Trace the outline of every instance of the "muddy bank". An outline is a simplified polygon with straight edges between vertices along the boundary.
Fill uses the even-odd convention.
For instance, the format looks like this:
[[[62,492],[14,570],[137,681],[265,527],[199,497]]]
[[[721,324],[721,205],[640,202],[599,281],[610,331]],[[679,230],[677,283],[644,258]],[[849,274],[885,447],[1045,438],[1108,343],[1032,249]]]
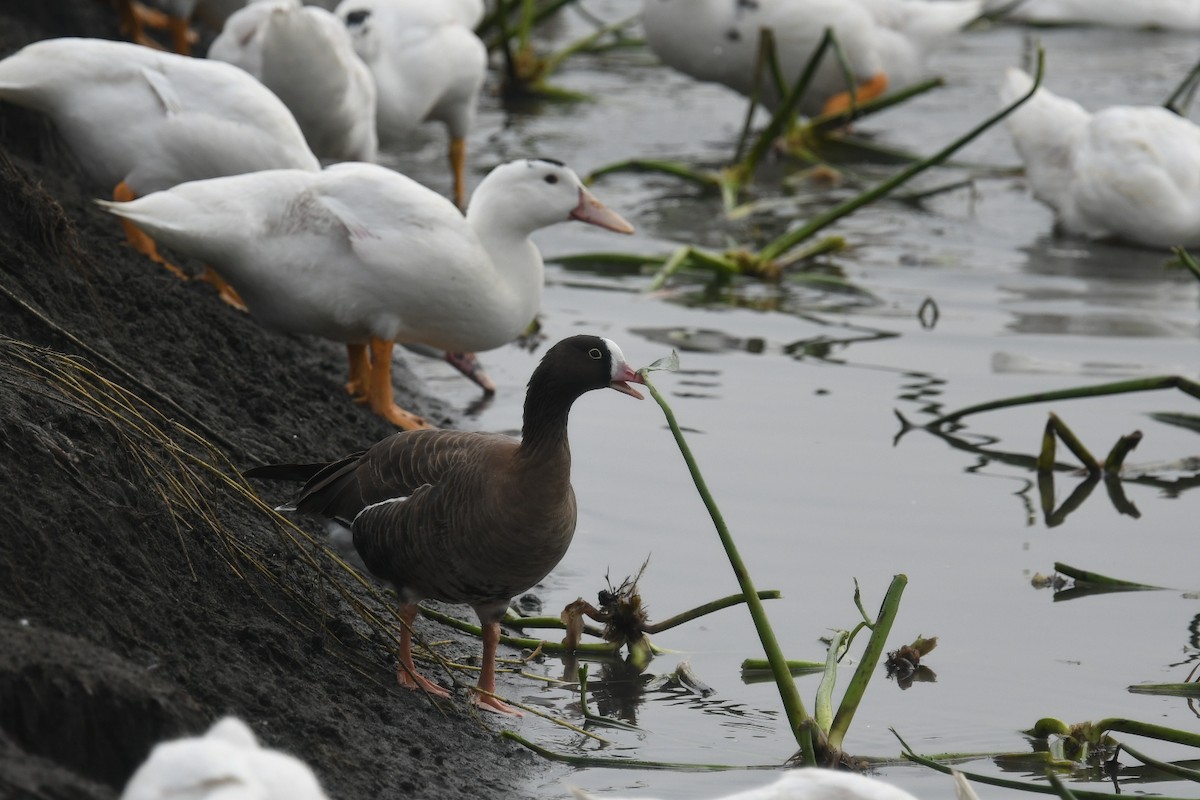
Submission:
[[[439,797],[523,796],[528,776],[546,768],[527,753],[496,738],[497,721],[473,717],[462,693],[441,707],[396,686],[387,625],[369,623],[370,614],[389,619],[376,594],[356,586],[315,541],[276,525],[233,480],[234,468],[281,460],[329,458],[359,449],[391,432],[387,424],[346,400],[343,349],[331,343],[268,332],[226,305],[202,282],[181,282],[127,248],[119,225],[90,202],[112,188],[89,186],[51,127],[41,116],[0,103],[0,485],[7,509],[0,544],[0,797],[111,798],[158,739],[197,732],[225,713],[244,717],[265,743],[297,754],[312,765],[332,798]],[[108,4],[87,0],[0,0],[0,58],[38,38],[67,35],[116,37],[116,20]],[[399,362],[396,369],[397,401],[440,424],[451,423],[446,406],[423,392]],[[476,640],[452,644],[447,654],[468,658],[479,650]],[[450,632],[424,623],[419,629],[443,640]]]

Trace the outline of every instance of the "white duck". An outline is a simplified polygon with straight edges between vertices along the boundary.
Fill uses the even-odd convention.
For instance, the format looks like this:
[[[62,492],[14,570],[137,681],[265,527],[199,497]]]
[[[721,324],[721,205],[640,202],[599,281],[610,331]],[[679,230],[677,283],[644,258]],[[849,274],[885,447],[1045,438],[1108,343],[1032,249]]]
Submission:
[[[478,99],[487,71],[486,45],[460,21],[473,15],[469,7],[464,14],[456,5],[438,6],[418,0],[344,0],[335,11],[351,34],[356,52],[371,70],[376,86],[378,132],[381,145],[401,141],[426,120],[444,123],[450,136],[449,158],[453,175],[455,202],[462,208],[465,200],[466,137],[473,124]]]
[[[326,800],[326,796],[311,769],[299,759],[282,752],[261,747],[251,729],[237,717],[226,717],[213,725],[205,735],[168,741],[157,744],[147,759],[129,779],[120,800]]]
[[[234,64],[252,74],[277,95],[293,113],[314,153],[320,158],[333,160],[374,161],[377,155],[376,96],[373,75],[357,55],[346,27],[330,12],[317,6],[305,6],[298,0],[258,0],[232,15],[209,49],[208,57]]]
[[[62,38],[39,41],[0,61],[0,99],[48,114],[92,181],[112,188],[114,199],[127,200],[188,181],[267,169],[290,168],[318,171],[320,166],[292,115],[276,96],[251,76],[232,65],[165,53],[135,44],[95,39]],[[161,263],[153,243],[130,226],[126,228],[131,244]]]
[[[1062,229],[1091,238],[1113,237],[1153,247],[1200,246],[1200,126],[1159,106],[1114,106],[1092,114],[1074,102],[1041,88],[1006,120],[1035,196],[1054,209]],[[1010,69],[1000,91],[1002,102],[1008,104],[1028,91],[1033,80],[1022,70]]]
[[[774,783],[724,796],[717,800],[917,800],[912,794],[886,782],[857,773],[820,768],[787,769]],[[958,800],[980,800],[963,774],[954,770],[955,793]],[[594,795],[572,786],[570,790],[575,800],[636,800],[605,795]]]
[[[928,76],[927,62],[931,52],[958,33],[983,12],[983,0],[853,0],[870,12],[880,27],[878,44],[890,87],[901,88],[917,83]]]
[[[423,420],[395,405],[389,366],[394,342],[419,343],[454,353],[491,349],[511,341],[526,328],[540,307],[544,262],[529,236],[538,229],[572,218],[628,234],[633,227],[587,192],[574,172],[557,162],[532,158],[500,165],[479,184],[464,217],[450,201],[404,176],[378,165],[355,163],[336,164],[319,173],[285,170],[189,183],[127,203],[103,203],[111,211],[137,224],[171,247],[212,264],[236,289],[252,314],[271,327],[326,337],[347,344],[350,363],[349,393],[368,402],[372,410],[404,429],[427,427]]]
[[[1139,29],[1149,28],[1186,31],[1200,31],[1200,1],[1192,0],[1025,0],[1006,14],[1006,18],[1028,23],[1061,25],[1077,24]],[[990,12],[1012,5],[1013,0],[988,0],[987,7]]]
[[[958,0],[932,3],[918,0],[758,0],[752,3],[735,0],[646,0],[642,17],[648,45],[664,63],[698,79],[719,82],[747,95],[753,91],[761,28],[772,28],[783,74],[788,81],[797,80],[828,27],[834,30],[858,85],[850,88],[832,52],[825,55],[799,111],[810,116],[844,110],[850,105],[850,89],[860,103],[922,78],[925,58],[932,43],[958,30],[979,13],[981,0]],[[765,105],[774,109],[780,100],[768,79],[762,88]]]

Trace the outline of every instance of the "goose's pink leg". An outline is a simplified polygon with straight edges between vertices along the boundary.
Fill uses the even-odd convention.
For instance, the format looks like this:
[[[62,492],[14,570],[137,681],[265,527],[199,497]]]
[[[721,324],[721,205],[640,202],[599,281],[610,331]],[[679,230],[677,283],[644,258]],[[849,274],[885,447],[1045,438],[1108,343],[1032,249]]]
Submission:
[[[397,680],[402,687],[410,689],[421,689],[436,696],[445,698],[450,696],[449,691],[419,674],[413,661],[411,641],[411,627],[418,613],[418,607],[414,604],[402,604],[400,608],[400,614],[404,624],[401,636],[399,659],[400,663],[397,670]]]
[[[522,712],[485,692],[495,693],[495,661],[500,635],[500,623],[492,621],[482,624],[483,636],[483,652],[481,669],[478,686],[483,692],[476,692],[471,700],[480,707],[490,711],[519,717],[524,716]]]

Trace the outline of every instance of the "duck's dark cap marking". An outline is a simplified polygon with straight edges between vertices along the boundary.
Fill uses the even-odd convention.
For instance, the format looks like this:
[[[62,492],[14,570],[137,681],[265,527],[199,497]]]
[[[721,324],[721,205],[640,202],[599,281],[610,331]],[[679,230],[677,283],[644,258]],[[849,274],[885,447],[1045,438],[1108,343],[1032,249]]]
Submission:
[[[555,159],[544,157],[528,158],[527,161],[531,166],[540,162],[549,164],[558,167],[563,167],[565,166],[564,162]]]

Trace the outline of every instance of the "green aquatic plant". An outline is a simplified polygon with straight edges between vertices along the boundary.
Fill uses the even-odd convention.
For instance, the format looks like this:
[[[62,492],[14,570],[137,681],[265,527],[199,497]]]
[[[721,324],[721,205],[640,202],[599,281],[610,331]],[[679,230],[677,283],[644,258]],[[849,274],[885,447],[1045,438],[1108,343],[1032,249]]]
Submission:
[[[614,23],[597,25],[594,31],[550,54],[540,54],[533,45],[533,33],[538,25],[577,0],[497,0],[493,11],[482,19],[478,31],[491,49],[500,49],[504,59],[502,91],[507,98],[533,98],[564,101],[579,101],[589,99],[587,95],[551,85],[547,81],[567,59],[576,54],[624,44],[623,31],[636,20],[637,15]]]
[[[771,29],[763,29],[761,36],[752,91],[740,137],[731,163],[719,169],[697,169],[677,160],[628,159],[604,166],[590,173],[586,180],[590,182],[610,174],[629,171],[659,173],[679,178],[704,190],[719,193],[727,212],[733,212],[764,158],[773,150],[781,150],[810,164],[833,160],[881,161],[889,163],[909,163],[923,160],[918,156],[886,148],[848,136],[844,131],[849,123],[892,107],[944,84],[940,79],[931,79],[880,98],[859,104],[853,92],[847,109],[802,121],[797,110],[804,98],[822,60],[832,51],[849,85],[856,83],[833,30],[828,28],[795,82],[789,88],[781,74]],[[756,135],[748,148],[751,121],[758,106],[761,83],[769,78],[783,99],[763,130]]]
[[[820,213],[755,250],[747,247],[731,247],[719,252],[693,246],[681,246],[668,256],[643,257],[643,263],[652,262],[661,265],[649,288],[653,290],[660,288],[676,273],[688,269],[707,272],[717,281],[725,281],[740,275],[771,279],[777,279],[795,264],[818,255],[841,249],[846,245],[842,237],[830,236],[813,242],[816,236],[836,222],[865,206],[887,195],[920,173],[947,161],[951,155],[1008,115],[1031,97],[1040,85],[1044,70],[1044,54],[1039,50],[1037,66],[1033,84],[1028,92],[932,156],[909,166],[871,188]],[[573,256],[573,260],[603,263],[610,260],[609,254],[591,253]],[[618,260],[626,264],[638,256],[621,255]]]
[[[1147,765],[1185,780],[1200,781],[1200,773],[1177,764],[1154,759],[1109,736],[1109,732],[1122,732],[1190,746],[1200,746],[1200,736],[1184,731],[1123,719],[1109,719],[1069,726],[1057,719],[1046,718],[1039,721],[1026,735],[1050,747],[1046,750],[1030,753],[978,754],[951,753],[936,755],[917,754],[893,728],[892,732],[901,743],[903,758],[945,774],[960,773],[972,782],[1029,792],[1078,798],[1082,800],[1112,800],[1112,791],[1099,792],[1065,787],[1059,775],[1073,771],[1079,766],[1078,756],[1114,758],[1122,750]],[[1048,784],[1004,778],[982,773],[964,771],[943,762],[989,757],[1009,771],[1017,770],[1045,774]],[[1155,795],[1161,800],[1176,800],[1162,795]],[[1052,737],[1059,740],[1052,745],[1049,741]]]
[[[896,575],[875,619],[869,618],[862,606],[861,595],[856,588],[855,601],[862,618],[852,633],[841,633],[829,649],[829,656],[817,695],[815,716],[809,714],[801,698],[788,661],[782,651],[762,603],[758,600],[752,577],[740,555],[732,535],[707,485],[670,406],[649,377],[650,372],[658,369],[673,370],[678,367],[678,355],[674,353],[669,357],[639,371],[648,390],[662,410],[697,490],[713,522],[727,557],[741,588],[781,698],[790,728],[800,748],[797,756],[803,763],[832,765],[841,762],[844,737],[864,694],[869,681],[884,652],[886,639],[896,615],[907,577]],[[831,697],[836,676],[841,639],[849,640],[862,628],[871,629],[871,636],[840,704],[834,713]]]
[[[1181,267],[1188,270],[1193,276],[1200,280],[1200,265],[1187,249],[1181,247],[1172,248],[1176,259],[1168,263],[1168,267]]]

